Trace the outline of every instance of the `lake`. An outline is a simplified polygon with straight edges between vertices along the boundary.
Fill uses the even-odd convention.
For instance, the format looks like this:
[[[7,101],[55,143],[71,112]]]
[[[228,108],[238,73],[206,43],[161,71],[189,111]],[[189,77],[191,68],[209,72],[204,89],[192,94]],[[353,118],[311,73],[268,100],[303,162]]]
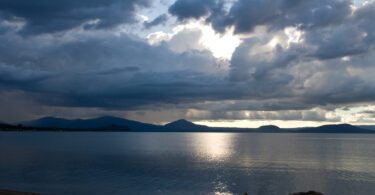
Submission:
[[[45,194],[242,194],[246,192],[250,194],[287,194],[291,192],[314,190],[330,195],[361,194],[375,194],[375,135],[359,134],[311,134],[235,133],[141,133],[53,132],[0,132],[0,189],[10,189],[37,192]]]

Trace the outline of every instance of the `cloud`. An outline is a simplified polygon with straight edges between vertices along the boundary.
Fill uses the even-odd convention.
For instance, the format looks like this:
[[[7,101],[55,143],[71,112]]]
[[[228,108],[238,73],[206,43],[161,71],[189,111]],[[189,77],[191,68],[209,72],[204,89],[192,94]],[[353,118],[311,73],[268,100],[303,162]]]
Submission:
[[[146,38],[128,32],[111,29],[119,25],[135,22],[138,7],[149,6],[149,1],[92,1],[68,2],[53,4],[46,1],[38,5],[16,0],[8,3],[0,2],[0,94],[15,91],[23,94],[19,101],[27,99],[40,106],[49,107],[89,109],[93,112],[104,111],[128,111],[136,112],[145,110],[157,113],[156,109],[170,110],[182,117],[185,111],[194,119],[221,119],[338,121],[339,117],[331,113],[335,108],[361,104],[372,104],[375,98],[374,55],[374,2],[353,9],[351,1],[300,1],[288,0],[266,1],[234,1],[228,2],[216,0],[201,1],[191,0],[177,0],[169,9],[169,13],[185,24],[171,33],[163,32],[152,33]],[[238,46],[228,60],[217,59],[205,40],[207,24],[211,25],[218,33],[211,29],[214,42],[233,31],[222,32],[230,28],[237,34],[242,33],[247,35],[232,35],[238,39]],[[143,25],[150,27],[164,23],[166,13]],[[199,25],[194,26],[189,19],[199,19]],[[58,17],[64,11],[66,17]],[[226,47],[226,41],[218,45]]]
[[[303,44],[284,47],[280,45],[273,47],[268,46],[269,41],[264,41],[256,39],[249,39],[241,44],[235,52],[231,60],[230,75],[230,80],[237,83],[248,86],[247,97],[274,99],[282,100],[284,98],[290,97],[297,98],[298,102],[307,105],[323,105],[364,102],[371,101],[375,96],[375,88],[372,77],[364,72],[372,72],[371,63],[366,62],[369,59],[374,59],[374,52],[369,50],[360,55],[353,55],[349,57],[342,56],[332,59],[324,59],[323,61],[319,55],[314,56],[315,49],[310,50],[310,46]]]
[[[7,84],[14,83],[20,83],[24,84],[25,82],[27,83],[40,81],[44,79],[46,79],[52,75],[49,72],[41,70],[29,69],[19,67],[10,65],[2,64],[0,64],[0,81],[3,83],[9,83]]]
[[[307,31],[305,37],[306,43],[317,49],[311,54],[321,59],[327,59],[348,56],[356,55],[368,52],[374,50],[375,40],[375,36],[374,34],[375,28],[373,27],[371,18],[375,16],[373,12],[369,12],[368,9],[375,8],[374,3],[373,3],[365,7],[361,7],[354,12],[353,16],[344,23],[341,24],[334,27],[329,27]]]
[[[169,13],[178,17],[179,20],[185,20],[191,18],[199,19],[201,17],[206,16],[211,13],[211,12],[214,8],[219,6],[220,4],[218,0],[208,0],[204,1],[196,0],[177,0],[176,2],[169,7]]]
[[[231,57],[233,52],[240,43],[241,41],[239,37],[234,36],[230,33],[220,34],[216,33],[210,26],[208,26],[201,22],[191,22],[187,24],[180,24],[174,27],[171,33],[167,33],[159,31],[152,33],[147,36],[149,43],[153,45],[163,43],[167,44],[172,50],[177,52],[181,52],[189,50],[207,50],[211,52],[216,58],[220,58],[226,61]]]
[[[41,106],[35,103],[32,99],[32,95],[16,90],[9,90],[5,91],[1,90],[1,86],[0,88],[0,107],[3,109],[0,109],[0,117],[2,121],[7,123],[14,122],[19,122],[20,119],[29,119],[33,118],[34,114],[40,111],[41,111]]]
[[[158,25],[164,24],[166,23],[168,19],[168,15],[166,14],[162,14],[160,15],[151,21],[150,22],[146,21],[148,22],[144,22],[144,27],[147,29],[151,28]]]
[[[172,36],[168,42],[169,47],[174,51],[178,52],[182,52],[190,50],[204,50],[204,46],[200,43],[203,35],[202,31],[198,29],[183,29],[173,36]]]
[[[369,24],[367,19],[370,15],[360,19],[358,16],[364,8],[357,10],[352,19],[333,28],[324,26],[320,28],[303,31],[297,29],[302,35],[300,40],[290,42],[290,37],[285,29],[271,32],[255,31],[252,37],[245,39],[233,54],[230,65],[229,79],[233,82],[248,86],[247,92],[242,92],[249,98],[275,99],[279,102],[288,97],[297,98],[293,100],[303,107],[308,108],[319,105],[323,106],[349,104],[363,102],[371,102],[375,97],[374,79],[368,73],[373,72],[374,44],[370,29],[364,24]]]
[[[31,34],[50,33],[64,31],[83,25],[85,28],[94,29],[105,29],[112,28],[125,23],[132,23],[136,21],[136,11],[137,7],[149,7],[151,4],[151,0],[83,0],[77,1],[71,0],[67,1],[55,2],[44,0],[37,3],[25,0],[4,0],[0,2],[0,18],[11,20],[21,20],[25,23],[21,31],[22,34]]]
[[[215,98],[210,96],[212,86],[221,86],[222,80],[220,72],[217,68],[219,62],[214,58],[210,52],[204,50],[200,51],[194,50],[177,53],[170,50],[168,46],[164,44],[154,46],[150,45],[144,40],[124,34],[118,35],[107,32],[84,32],[80,33],[72,32],[65,40],[55,41],[55,37],[39,37],[23,39],[15,35],[0,37],[7,44],[7,48],[0,49],[5,54],[2,59],[3,63],[14,64],[13,66],[5,65],[0,65],[3,75],[0,86],[6,87],[11,82],[18,82],[12,88],[34,93],[35,99],[42,103],[53,106],[99,107],[114,108],[118,107],[127,108],[163,103],[175,103],[187,101],[190,96],[192,101]],[[30,48],[41,40],[46,42],[31,50]],[[29,82],[35,80],[39,82]]]
[[[340,23],[351,14],[351,1],[347,0],[343,1],[338,0],[310,1],[280,0],[266,0],[262,1],[254,0],[240,0],[236,1],[231,5],[229,10],[226,10],[223,1],[219,1],[211,0],[201,4],[199,1],[185,0],[178,0],[170,7],[169,12],[180,20],[185,20],[191,18],[198,19],[202,17],[207,17],[207,22],[211,24],[218,32],[222,32],[227,28],[234,27],[236,33],[247,33],[253,31],[256,26],[268,25],[270,29],[281,29],[287,27],[297,27],[303,29],[308,29],[331,25]]]
[[[186,114],[187,117],[196,120],[279,120],[288,121],[292,120],[301,121],[323,121],[338,122],[342,119],[333,113],[328,112],[324,110],[314,109],[316,110],[290,111],[292,110],[284,111],[229,111],[215,112],[209,111],[189,110]]]
[[[250,97],[276,98],[289,97],[299,97],[299,101],[309,105],[323,105],[371,101],[375,94],[372,76],[364,72],[372,72],[373,63],[370,59],[374,60],[374,47],[373,30],[369,23],[372,16],[367,10],[368,6],[357,9],[349,20],[333,26],[322,26],[316,29],[302,30],[298,28],[288,28],[272,32],[254,31],[254,36],[244,40],[234,53],[231,60],[230,75],[230,81],[248,84]],[[302,34],[299,40],[292,41],[288,29]]]

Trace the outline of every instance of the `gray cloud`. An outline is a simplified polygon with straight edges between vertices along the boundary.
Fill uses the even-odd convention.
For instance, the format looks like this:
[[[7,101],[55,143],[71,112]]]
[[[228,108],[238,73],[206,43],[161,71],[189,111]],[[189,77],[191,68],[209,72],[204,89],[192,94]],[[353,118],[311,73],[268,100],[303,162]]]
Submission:
[[[4,0],[0,2],[0,18],[11,20],[21,20],[25,22],[25,26],[20,30],[24,34],[34,34],[56,32],[68,30],[82,25],[86,28],[95,29],[102,29],[111,28],[124,23],[132,23],[137,20],[135,12],[137,7],[146,7],[150,6],[151,0],[82,0],[78,1],[72,0],[56,2],[45,0],[34,2],[26,0]]]
[[[322,110],[310,110],[296,111],[291,111],[223,111],[219,112],[205,111],[193,111],[187,112],[186,117],[196,120],[281,120],[288,121],[292,120],[305,121],[322,121],[338,122],[342,119],[337,116],[327,116],[326,111]]]
[[[313,57],[308,54],[315,53],[307,49],[297,49],[290,47],[284,50],[276,48],[266,52],[262,52],[257,55],[250,52],[255,44],[251,39],[238,47],[232,58],[231,62],[230,77],[231,81],[248,86],[247,95],[253,97],[282,100],[289,97],[298,98],[296,101],[307,107],[314,105],[322,105],[364,102],[372,101],[375,97],[375,88],[372,77],[365,72],[372,72],[373,63],[366,61],[369,59],[374,59],[374,54],[372,50],[367,51],[360,55],[356,55],[350,56],[348,60],[339,58],[321,60],[320,56]],[[358,73],[357,69],[361,69]]]
[[[202,46],[200,43],[200,41],[202,37],[203,32],[197,29],[184,29],[172,37],[167,43],[172,50],[176,52],[182,52],[190,50],[203,50]]]
[[[317,48],[313,55],[321,59],[326,59],[339,57],[346,56],[350,56],[368,52],[373,50],[375,45],[375,29],[372,24],[373,22],[371,18],[375,17],[374,13],[368,10],[372,8],[373,11],[375,9],[374,2],[365,7],[360,8],[354,13],[352,17],[342,24],[334,27],[328,27],[320,29],[316,29],[306,32],[306,43],[311,45]]]
[[[147,29],[151,28],[151,27],[159,25],[164,24],[166,23],[168,19],[168,15],[166,14],[162,14],[160,15],[151,21],[150,22],[146,21],[148,22],[144,22],[144,27]]]
[[[261,1],[255,0],[241,0],[235,1],[228,11],[225,8],[223,1],[217,1],[213,0],[202,3],[198,1],[186,0],[178,0],[170,7],[169,12],[181,20],[185,20],[191,18],[197,19],[205,16],[209,16],[206,21],[212,24],[215,30],[221,32],[227,28],[233,26],[236,33],[247,33],[252,31],[257,26],[266,25],[273,29],[281,29],[290,26],[298,27],[302,29],[308,29],[340,23],[351,14],[351,1],[347,0],[343,1],[338,0],[310,1],[282,0],[265,0]]]
[[[32,38],[26,40],[14,38],[3,50],[8,56],[3,56],[1,60],[5,63],[15,65],[0,65],[2,75],[0,86],[6,87],[13,81],[13,88],[34,93],[35,99],[51,106],[68,106],[105,107],[112,108],[116,107],[131,108],[145,105],[169,102],[174,103],[216,98],[212,94],[218,93],[211,86],[221,86],[222,78],[215,74],[218,62],[209,52],[196,50],[178,53],[173,52],[164,44],[152,46],[143,40],[125,35],[118,36],[113,34],[97,32],[93,34],[89,33],[66,35],[70,37],[67,41],[57,42],[46,37],[44,46],[34,48],[30,54],[30,47],[40,41],[40,37]],[[5,52],[8,47],[17,48],[17,52]],[[9,40],[10,36],[5,36],[0,39]],[[29,82],[34,80],[39,82]]]
[[[235,51],[229,62],[229,69],[220,67],[221,62],[199,44],[203,32],[187,29],[183,30],[172,38],[154,45],[149,45],[145,39],[129,34],[104,30],[125,23],[134,22],[136,6],[148,6],[148,1],[133,1],[111,1],[107,3],[103,1],[68,3],[64,5],[43,2],[38,6],[24,1],[7,5],[0,3],[0,92],[8,97],[18,97],[25,107],[30,104],[30,112],[35,112],[35,105],[47,107],[100,109],[110,112],[114,110],[157,110],[163,108],[173,109],[183,116],[179,109],[183,110],[194,109],[204,114],[196,115],[195,119],[256,119],[330,121],[340,120],[325,115],[328,110],[357,103],[369,104],[375,101],[374,55],[374,3],[370,3],[353,11],[349,9],[351,1],[301,1],[295,2],[290,0],[276,1],[236,1],[226,10],[224,1],[213,1],[178,0],[169,8],[169,12],[180,20],[203,17],[219,32],[233,26],[238,34],[252,32],[252,38],[244,38],[241,44]],[[85,31],[70,31],[60,34],[54,32],[64,31],[80,26],[95,18],[99,18],[101,22],[87,26]],[[300,40],[290,41],[285,30],[290,27],[301,34]],[[151,26],[162,23],[164,19],[157,18],[147,24]],[[266,26],[266,30],[259,32],[254,29],[258,26]],[[63,11],[67,11],[67,17],[56,17]],[[316,108],[323,108],[324,112],[310,111]],[[113,9],[114,13],[108,15],[103,13]],[[27,37],[19,34],[20,30],[24,33],[30,33]],[[125,10],[116,7],[130,5]],[[8,95],[12,90],[23,95],[14,94]],[[3,97],[0,102],[6,102]]]
[[[171,14],[177,16],[179,20],[185,20],[190,18],[194,18],[197,19],[201,17],[206,16],[211,13],[211,11],[217,7],[219,7],[219,3],[220,4],[218,0],[208,0],[204,1],[196,0],[177,0],[174,4],[170,6],[169,11]]]
[[[279,100],[286,97],[298,97],[297,101],[308,108],[312,105],[323,105],[365,102],[371,102],[375,97],[374,79],[368,73],[373,71],[374,49],[373,29],[371,23],[372,14],[366,11],[369,7],[365,6],[356,10],[350,19],[334,26],[322,26],[318,28],[301,31],[303,34],[299,42],[286,43],[283,30],[265,33],[245,40],[236,50],[232,57],[229,77],[231,81],[244,84],[249,87],[248,97],[260,97]],[[274,48],[267,45],[276,37],[280,42]]]
[[[41,70],[29,69],[22,68],[15,66],[10,65],[0,64],[0,81],[3,83],[9,83],[7,84],[14,83],[20,83],[24,84],[25,82],[27,83],[40,81],[44,79],[46,79],[52,75],[49,72]]]
[[[32,94],[29,94],[22,91],[14,90],[1,90],[1,86],[0,89],[0,107],[3,109],[0,109],[0,117],[2,122],[17,122],[21,119],[31,119],[35,117],[34,114],[41,110],[41,106],[35,103],[32,99]]]

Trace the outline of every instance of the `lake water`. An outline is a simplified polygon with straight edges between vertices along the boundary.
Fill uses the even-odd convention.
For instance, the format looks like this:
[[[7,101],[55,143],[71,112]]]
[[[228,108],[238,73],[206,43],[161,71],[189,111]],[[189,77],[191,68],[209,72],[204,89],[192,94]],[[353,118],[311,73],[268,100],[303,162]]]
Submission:
[[[375,135],[333,134],[281,134],[231,133],[80,133],[50,132],[46,133],[30,132],[0,132],[0,188],[39,192],[45,194],[242,194],[246,191],[250,194],[287,194],[291,192],[312,190],[321,191],[328,195],[363,194],[375,194]]]

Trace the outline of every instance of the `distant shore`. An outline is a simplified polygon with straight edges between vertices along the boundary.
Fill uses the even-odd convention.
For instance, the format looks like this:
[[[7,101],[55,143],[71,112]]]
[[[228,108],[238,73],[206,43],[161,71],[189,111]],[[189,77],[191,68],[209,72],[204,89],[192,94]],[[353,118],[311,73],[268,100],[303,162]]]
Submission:
[[[273,125],[267,125],[256,128],[217,127],[212,127],[203,125],[199,125],[185,119],[181,119],[162,125],[150,124],[116,117],[106,116],[107,117],[102,117],[90,119],[67,119],[50,117],[46,117],[36,120],[23,122],[17,125],[11,124],[0,123],[0,131],[36,131],[45,132],[52,131],[75,132],[211,132],[244,133],[336,133],[359,134],[371,134],[375,133],[375,126],[356,126],[349,124],[332,124],[315,127],[283,128]]]
[[[0,195],[41,195],[38,193],[28,192],[16,191],[12,190],[8,190],[0,189]],[[313,191],[309,191],[307,192],[302,192],[290,193],[290,195],[323,195],[323,193]],[[244,194],[245,195],[247,195],[246,191]]]
[[[39,193],[27,192],[20,191],[10,190],[4,189],[0,189],[0,195],[40,195]]]

